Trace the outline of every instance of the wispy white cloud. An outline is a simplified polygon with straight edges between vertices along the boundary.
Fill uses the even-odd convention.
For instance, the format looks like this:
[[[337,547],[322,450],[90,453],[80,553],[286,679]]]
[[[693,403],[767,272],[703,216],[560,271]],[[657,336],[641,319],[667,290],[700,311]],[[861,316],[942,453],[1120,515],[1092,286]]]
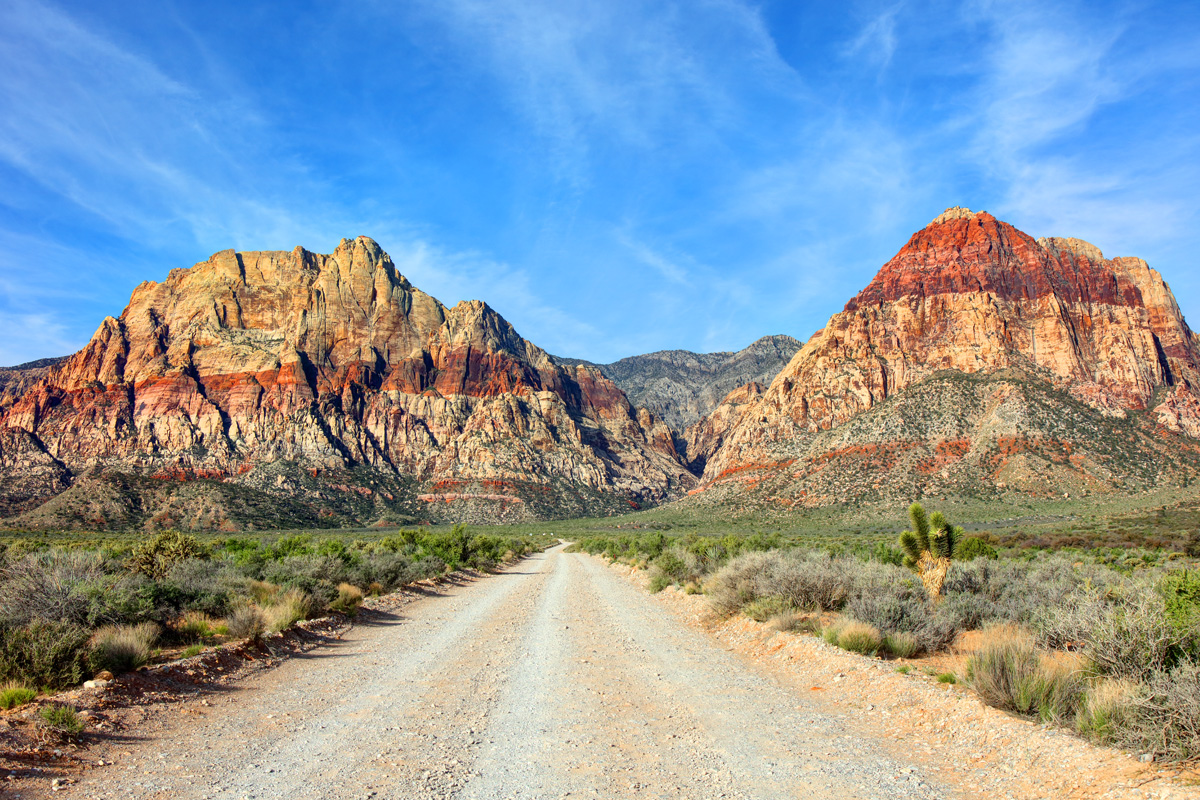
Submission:
[[[1086,6],[1076,7],[1013,0],[978,2],[969,10],[990,29],[990,44],[983,52],[978,98],[971,121],[970,152],[1004,188],[1000,207],[994,210],[1042,234],[1099,236],[1111,246],[1148,246],[1174,234],[1194,216],[1193,188],[1200,173],[1193,165],[1197,147],[1193,131],[1180,138],[1165,131],[1137,130],[1137,118],[1126,120],[1131,135],[1102,149],[1093,142],[1109,123],[1104,116],[1132,101],[1152,83],[1187,65],[1174,50],[1150,51],[1122,47],[1131,19],[1122,15],[1093,14]],[[1200,67],[1200,56],[1192,56],[1190,68]]]
[[[616,235],[619,242],[641,263],[652,268],[661,276],[670,282],[683,285],[689,285],[688,270],[673,260],[652,249],[644,243],[637,240],[626,230],[619,230]]]
[[[13,366],[46,357],[71,354],[78,348],[77,340],[56,315],[47,312],[29,313],[10,311],[0,314],[0,366]]]
[[[886,68],[891,62],[898,44],[898,38],[896,32],[896,18],[903,5],[894,5],[876,12],[863,26],[857,36],[843,48],[843,57],[860,59],[880,69]]]
[[[528,272],[479,253],[448,250],[413,236],[408,231],[396,237],[385,232],[379,240],[391,256],[399,271],[421,290],[450,305],[466,300],[483,300],[512,323],[522,336],[560,355],[583,352],[602,333],[584,319],[569,314],[545,301]]]

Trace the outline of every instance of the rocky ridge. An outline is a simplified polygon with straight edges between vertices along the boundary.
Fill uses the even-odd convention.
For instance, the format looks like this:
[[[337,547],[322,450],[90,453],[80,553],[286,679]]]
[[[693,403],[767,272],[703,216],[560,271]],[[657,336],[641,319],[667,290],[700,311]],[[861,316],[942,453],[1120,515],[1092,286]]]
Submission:
[[[729,392],[752,382],[767,385],[801,347],[801,342],[787,335],[764,336],[737,352],[696,353],[683,350],[668,350],[630,357],[608,364],[594,364],[584,361],[555,357],[558,362],[570,365],[582,364],[598,368],[624,391],[634,405],[649,409],[678,433],[681,441],[686,439],[685,430],[713,412]]]
[[[1000,472],[1016,457],[1030,461],[1030,474],[1044,476],[1025,488],[1036,494],[1055,484],[1041,467],[1058,463],[1043,447],[1049,437],[1062,444],[1067,462],[1098,443],[1086,440],[1088,415],[1126,423],[1108,431],[1115,443],[1101,459],[1111,466],[1096,473],[1110,489],[1156,479],[1145,472],[1124,468],[1157,450],[1151,443],[1165,441],[1192,459],[1200,411],[1195,392],[1200,380],[1200,348],[1162,277],[1139,258],[1105,258],[1097,247],[1075,239],[1035,239],[988,214],[954,207],[917,232],[864,289],[807,342],[761,396],[723,410],[721,445],[705,459],[704,486],[751,484],[767,496],[813,504],[839,502],[890,485],[876,478],[895,468],[908,477],[890,493],[948,489],[918,479],[927,467],[935,476],[964,463],[963,489],[973,480],[1012,491]],[[846,448],[866,448],[877,454],[897,448],[922,452],[908,460],[865,458],[841,466],[848,491],[805,490],[817,465],[838,462]],[[946,376],[1006,376],[992,388],[973,390],[961,410],[935,402],[949,389]],[[1054,413],[1018,413],[1013,405],[1063,409],[1068,400],[1076,403],[1080,424],[1073,429],[1052,425]],[[1194,461],[1168,459],[1176,468],[1163,470],[1162,480],[1189,480]],[[918,385],[925,385],[926,410],[918,415],[907,397]],[[868,422],[890,416],[886,430],[871,430]],[[998,448],[1006,454],[994,463],[987,454]],[[892,400],[891,411],[869,412]],[[1071,469],[1087,473],[1086,458]],[[989,423],[998,412],[1006,424]]]
[[[261,497],[285,497],[338,525],[395,519],[518,519],[576,513],[606,513],[664,500],[690,488],[694,480],[677,458],[671,431],[650,411],[634,408],[618,387],[592,366],[561,366],[484,303],[470,300],[449,309],[408,282],[374,240],[343,240],[333,253],[223,251],[191,268],[172,270],[165,281],[139,284],[120,317],[106,317],[87,346],[17,392],[6,393],[0,408],[0,511],[29,511],[24,522],[238,528],[237,503],[262,506]],[[186,502],[162,488],[167,482],[198,484],[203,490]],[[97,512],[93,499],[101,483],[115,499]],[[38,514],[36,508],[52,497],[59,501]]]

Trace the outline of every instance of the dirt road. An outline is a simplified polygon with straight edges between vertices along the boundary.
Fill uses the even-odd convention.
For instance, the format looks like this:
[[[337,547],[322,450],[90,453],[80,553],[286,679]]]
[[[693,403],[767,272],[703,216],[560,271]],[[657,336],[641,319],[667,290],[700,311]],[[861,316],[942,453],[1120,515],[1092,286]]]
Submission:
[[[175,715],[148,741],[115,748],[115,764],[88,773],[61,796],[109,798],[558,798],[796,798],[972,797],[970,787],[943,785],[929,763],[908,760],[907,747],[842,712],[821,693],[788,688],[689,626],[596,559],[556,548],[501,573],[404,606],[402,616],[357,626],[339,643],[249,679],[236,691]]]

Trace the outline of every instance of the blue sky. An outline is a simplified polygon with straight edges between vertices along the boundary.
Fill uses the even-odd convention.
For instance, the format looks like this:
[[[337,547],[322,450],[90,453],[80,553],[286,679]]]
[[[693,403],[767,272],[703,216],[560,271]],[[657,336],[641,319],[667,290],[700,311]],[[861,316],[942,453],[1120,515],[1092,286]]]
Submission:
[[[949,205],[986,209],[1032,234],[1087,238],[1109,255],[1140,255],[1163,273],[1193,324],[1200,323],[1200,3],[1085,2],[845,3],[631,0],[439,0],[403,2],[50,2],[3,0],[0,4],[0,365],[72,352],[84,344],[106,314],[120,314],[134,285],[227,248],[332,250],[340,238],[364,234],[376,238],[415,284],[445,302],[483,298],[533,341],[553,353],[604,361],[656,349],[735,350],[766,333],[807,336],[843,305],[912,234]]]

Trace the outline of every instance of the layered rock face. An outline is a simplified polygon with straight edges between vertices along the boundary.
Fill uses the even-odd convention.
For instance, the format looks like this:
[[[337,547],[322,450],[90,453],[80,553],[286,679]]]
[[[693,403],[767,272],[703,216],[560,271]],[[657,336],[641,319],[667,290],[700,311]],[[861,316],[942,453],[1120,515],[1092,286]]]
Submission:
[[[1195,391],[1200,381],[1200,349],[1163,278],[1138,258],[1106,259],[1096,247],[1076,239],[1035,239],[984,212],[954,208],[917,233],[855,298],[803,347],[759,399],[747,405],[707,463],[703,478],[710,483],[749,467],[785,461],[802,454],[820,432],[832,430],[903,391],[947,370],[971,375],[1010,370],[1069,394],[1104,414],[1121,417],[1129,411],[1152,410],[1152,419],[1173,431],[1191,434],[1200,429]]]
[[[650,413],[634,409],[619,388],[593,367],[561,367],[481,301],[446,307],[408,282],[373,240],[343,240],[330,256],[305,252],[222,252],[191,268],[173,270],[164,282],[140,284],[120,318],[106,318],[88,345],[0,407],[0,449],[6,483],[23,469],[7,453],[40,453],[71,474],[109,470],[170,477],[204,477],[286,493],[298,478],[277,465],[294,465],[348,491],[385,492],[412,517],[449,516],[456,504],[471,503],[483,519],[494,506],[503,518],[546,515],[563,493],[617,508],[662,500],[690,487],[693,480],[677,459],[670,431]],[[412,482],[414,497],[398,498],[395,479],[388,490],[350,483],[342,473],[362,471]],[[307,486],[317,503],[323,488]]]

